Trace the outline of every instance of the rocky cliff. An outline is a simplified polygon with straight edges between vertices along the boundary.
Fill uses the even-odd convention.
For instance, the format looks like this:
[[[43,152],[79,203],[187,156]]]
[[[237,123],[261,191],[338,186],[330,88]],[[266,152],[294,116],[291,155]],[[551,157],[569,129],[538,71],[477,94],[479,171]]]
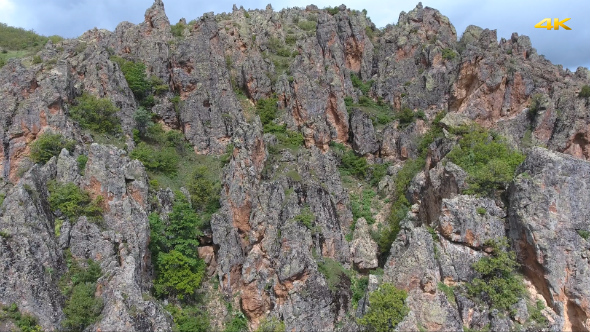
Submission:
[[[497,40],[496,31],[470,26],[461,35],[439,11],[420,5],[408,13],[401,13],[397,24],[377,29],[364,12],[341,7],[247,10],[234,6],[232,13],[206,14],[192,21],[170,25],[161,0],[155,0],[141,24],[121,23],[114,32],[94,29],[75,39],[49,43],[34,57],[9,60],[0,70],[0,123],[2,180],[0,218],[0,329],[119,331],[281,330],[285,331],[446,330],[590,330],[589,256],[590,126],[590,72],[585,67],[573,72],[550,63],[537,53],[526,35]],[[382,326],[368,319],[379,304],[376,294],[390,284],[404,292],[402,316]],[[109,116],[107,104],[117,110],[112,115],[117,127],[106,130],[99,125]],[[59,133],[62,144],[43,144],[45,138]]]

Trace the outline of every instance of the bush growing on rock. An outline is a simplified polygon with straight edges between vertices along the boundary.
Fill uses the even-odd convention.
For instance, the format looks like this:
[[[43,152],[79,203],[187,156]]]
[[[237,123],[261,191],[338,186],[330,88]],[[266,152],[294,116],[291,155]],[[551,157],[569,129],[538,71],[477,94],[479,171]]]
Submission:
[[[68,298],[63,311],[67,318],[62,322],[63,326],[69,330],[81,331],[89,325],[97,321],[101,312],[103,307],[103,299],[95,297],[96,283],[102,274],[101,268],[97,263],[90,259],[86,260],[86,268],[82,267],[72,256],[68,249],[65,253],[68,270],[62,277],[59,283],[63,294]]]
[[[38,136],[36,140],[31,144],[31,152],[30,156],[33,162],[38,163],[45,163],[50,160],[54,156],[58,156],[63,148],[69,150],[73,150],[75,146],[75,141],[65,139],[62,135],[58,133],[53,133],[47,132]]]
[[[499,240],[490,240],[486,241],[485,246],[491,247],[492,251],[490,255],[482,258],[473,265],[474,270],[480,274],[482,278],[476,278],[467,286],[469,294],[473,297],[482,299],[487,302],[494,308],[508,310],[524,296],[525,290],[521,278],[515,273],[519,265],[516,261],[516,254],[512,251],[508,251],[508,241],[504,238]]]
[[[492,195],[498,190],[504,189],[507,183],[511,181],[517,166],[524,162],[525,156],[517,151],[512,149],[503,138],[482,128],[476,127],[467,129],[460,140],[458,145],[447,155],[448,159],[462,168],[469,174],[469,187],[466,193],[469,194]]]
[[[178,155],[175,149],[170,147],[162,147],[162,148],[150,146],[144,142],[140,142],[130,155],[131,158],[141,161],[148,170],[165,174],[172,175],[176,174],[179,160],[178,159]]]
[[[71,182],[65,184],[54,181],[48,182],[49,198],[50,210],[55,211],[59,210],[62,214],[69,218],[72,223],[76,222],[77,218],[83,215],[95,220],[102,218],[102,208],[101,206],[103,198],[99,196],[93,201],[87,193]]]
[[[582,98],[589,98],[590,96],[590,86],[588,85],[584,85],[581,90],[578,96]]]
[[[72,119],[78,122],[82,128],[91,130],[98,133],[106,133],[115,134],[121,132],[121,127],[120,120],[115,114],[120,111],[108,98],[97,98],[89,94],[85,93],[76,99],[76,105],[71,108],[69,112]]]
[[[152,260],[155,266],[156,276],[154,284],[155,294],[160,297],[169,296],[177,297],[179,300],[192,299],[205,274],[205,263],[199,258],[196,250],[199,244],[197,239],[201,234],[202,221],[191,207],[187,199],[181,193],[177,193],[177,197],[174,203],[172,211],[169,215],[168,223],[163,222],[157,214],[152,213],[149,217],[151,233],[150,249],[152,253]]]
[[[14,303],[9,306],[4,306],[0,305],[0,324],[4,321],[13,321],[15,325],[19,328],[19,331],[24,332],[42,332],[42,329],[40,325],[38,325],[38,320],[33,316],[26,314],[22,314],[19,310],[18,306]]]
[[[376,290],[369,295],[369,310],[362,318],[358,319],[358,324],[365,326],[374,331],[379,332],[383,332],[392,331],[398,323],[402,321],[404,317],[408,314],[409,309],[405,303],[407,296],[406,292],[398,289],[393,285],[388,283],[384,283]]]

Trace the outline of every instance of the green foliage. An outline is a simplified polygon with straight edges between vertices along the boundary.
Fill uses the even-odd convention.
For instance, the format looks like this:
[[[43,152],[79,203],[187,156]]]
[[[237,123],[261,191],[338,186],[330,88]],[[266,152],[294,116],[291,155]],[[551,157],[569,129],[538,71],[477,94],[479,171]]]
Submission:
[[[337,291],[337,287],[340,282],[341,278],[346,278],[349,272],[338,262],[328,257],[323,257],[321,261],[318,264],[318,271],[323,274],[330,290],[333,292]]]
[[[481,207],[477,207],[476,210],[476,211],[478,214],[483,216],[484,215],[488,212],[487,211],[485,208]]]
[[[43,62],[43,61],[39,55],[37,55],[33,56],[33,58],[32,63],[35,64],[39,64]]]
[[[4,201],[6,197],[6,194],[4,193],[0,193],[0,206],[2,206]]]
[[[404,128],[415,121],[415,120],[419,118],[425,120],[425,115],[423,111],[414,112],[414,111],[407,107],[403,107],[396,115],[396,117],[399,121],[399,128]]]
[[[157,260],[158,276],[154,283],[155,292],[157,296],[172,296],[176,295],[181,301],[185,296],[190,297],[194,295],[195,290],[199,287],[204,276],[206,267],[204,261],[200,259],[188,257],[177,250],[173,250],[168,253],[160,253]]]
[[[6,65],[6,60],[4,58],[0,57],[0,69]]]
[[[198,165],[188,182],[187,188],[191,196],[191,200],[193,208],[202,213],[213,214],[220,208],[220,198],[219,193],[221,189],[221,184],[217,181],[212,180],[207,167]]]
[[[151,240],[149,244],[156,273],[154,284],[155,294],[160,297],[167,296],[175,296],[180,300],[193,298],[196,290],[200,285],[206,269],[205,263],[199,258],[196,249],[199,244],[197,238],[203,234],[200,230],[203,224],[201,219],[191,207],[187,199],[181,193],[177,193],[177,197],[174,203],[172,212],[168,215],[168,222],[163,222],[156,213],[149,214],[149,220],[151,232],[150,236]]]
[[[545,306],[542,300],[537,300],[535,304],[533,305],[527,303],[527,310],[529,314],[529,321],[535,322],[538,325],[545,327],[547,326],[549,322],[547,318],[542,314],[542,310],[546,307]]]
[[[245,316],[240,312],[239,313],[233,316],[231,320],[227,323],[225,327],[224,332],[247,332],[248,330],[248,322]]]
[[[340,10],[339,7],[326,7],[325,9],[329,14],[333,16],[339,13]]]
[[[362,298],[365,294],[368,288],[369,278],[365,276],[358,278],[351,278],[351,286],[352,298],[353,308],[356,309],[358,305],[358,303]]]
[[[308,31],[315,31],[317,26],[317,22],[308,20],[304,20],[306,21],[299,21],[297,24],[297,26],[303,30]]]
[[[4,306],[0,305],[0,324],[4,321],[13,321],[16,326],[18,327],[20,332],[41,332],[43,331],[37,320],[34,316],[27,314],[23,314],[19,311],[18,307],[14,302],[9,306]]]
[[[284,322],[278,319],[273,317],[274,318],[264,318],[261,322],[259,326],[255,331],[256,332],[284,332],[286,331],[286,327]]]
[[[470,187],[466,191],[467,194],[476,194],[493,195],[497,189],[504,189],[508,182],[512,180],[516,167],[524,161],[525,156],[510,147],[503,138],[478,127],[473,127],[460,139],[459,143],[447,156],[449,160],[463,168],[469,175],[468,182]]]
[[[285,43],[288,45],[295,45],[297,40],[297,37],[295,35],[289,34],[285,37]]]
[[[79,171],[82,175],[83,174],[88,160],[88,157],[85,155],[79,155],[77,158],[77,162]]]
[[[30,155],[31,160],[36,163],[45,163],[50,160],[54,156],[58,156],[63,148],[72,151],[75,146],[75,141],[65,139],[61,134],[55,133],[45,132],[37,137],[37,138],[30,146],[31,150]]]
[[[56,211],[59,210],[62,214],[70,219],[70,222],[75,223],[80,216],[86,216],[91,220],[98,220],[102,219],[102,208],[101,206],[103,198],[99,195],[94,201],[90,198],[89,194],[81,189],[72,182],[64,183],[66,184],[53,181],[48,182],[49,198],[49,204],[52,211]]]
[[[590,96],[590,86],[588,85],[584,85],[581,90],[578,96],[578,97],[583,98],[589,98]]]
[[[467,287],[469,295],[475,298],[482,299],[490,304],[494,308],[508,310],[524,296],[525,292],[521,277],[515,273],[519,265],[516,261],[516,254],[512,251],[507,251],[508,247],[508,241],[504,238],[499,240],[490,240],[486,241],[485,245],[491,247],[492,251],[490,255],[482,258],[473,265],[474,270],[480,274],[482,278],[475,278]]]
[[[185,306],[181,307],[173,305],[166,306],[166,310],[171,313],[175,324],[173,328],[173,332],[206,332],[210,331],[210,325],[209,318],[204,310],[200,310],[195,306]]]
[[[381,180],[387,175],[387,170],[391,164],[389,163],[383,163],[381,164],[374,164],[370,166],[371,179],[369,180],[370,185],[374,187],[378,185]]]
[[[453,49],[449,48],[446,48],[442,50],[442,57],[447,60],[453,60],[456,56],[457,55],[455,51]]]
[[[353,220],[355,221],[362,217],[366,220],[368,224],[374,224],[375,220],[371,211],[372,203],[374,198],[377,194],[371,189],[365,189],[362,193],[360,198],[358,195],[352,193],[350,194],[351,204],[351,208],[353,216]]]
[[[302,210],[298,215],[294,217],[294,220],[300,222],[304,225],[309,229],[311,230],[313,226],[312,227],[312,223],[315,221],[315,217],[309,206],[305,206]]]
[[[96,288],[96,283],[102,273],[100,266],[92,260],[86,260],[87,268],[82,267],[72,256],[69,250],[65,250],[68,271],[62,277],[59,283],[63,294],[68,297],[63,311],[66,317],[62,324],[66,329],[81,331],[89,325],[97,321],[103,307],[102,299],[94,296]]]
[[[365,82],[362,81],[356,74],[352,73],[350,74],[351,81],[354,87],[359,89],[363,94],[363,95],[367,96],[372,86],[373,82],[372,80]]]
[[[365,158],[356,155],[353,150],[347,149],[341,157],[340,166],[340,170],[346,174],[352,175],[362,179],[367,176],[367,172],[369,167]]]
[[[265,133],[269,132],[273,132],[277,131],[276,126],[273,122],[277,117],[278,113],[277,98],[269,98],[267,99],[261,99],[257,101],[256,108],[256,112],[260,117],[260,119],[264,127],[264,131]]]
[[[181,21],[180,20],[177,24],[169,26],[171,27],[171,29],[172,35],[175,37],[182,37],[184,31],[186,27],[186,25]]]
[[[153,97],[149,98],[151,95],[152,85],[150,81],[148,81],[146,74],[146,67],[143,63],[139,62],[130,61],[120,57],[112,56],[110,60],[119,64],[120,68],[124,75],[129,87],[132,91],[136,99],[140,102],[142,106],[149,107],[153,106]]]
[[[577,230],[577,232],[580,236],[586,240],[588,240],[589,237],[590,239],[590,231],[586,230],[579,229],[581,230]]]
[[[452,286],[449,286],[442,282],[439,282],[438,285],[438,289],[443,292],[446,296],[449,302],[453,304],[456,304],[456,301],[454,293],[453,288]]]
[[[32,30],[27,30],[9,26],[3,23],[0,23],[0,48],[14,51],[23,50],[33,52],[40,50],[50,39],[54,44],[64,39],[62,37],[56,36],[47,37],[39,35]]]
[[[62,323],[65,328],[82,331],[87,326],[97,321],[103,307],[103,302],[101,298],[97,298],[94,296],[96,289],[96,285],[93,283],[79,283],[74,286],[70,297],[67,301],[63,311],[67,318]]]
[[[148,170],[165,174],[172,175],[176,174],[179,160],[178,159],[178,155],[175,149],[171,147],[163,147],[159,148],[148,145],[144,142],[140,142],[130,155],[131,158],[139,160],[143,163]]]
[[[107,98],[97,98],[89,94],[85,93],[76,99],[76,103],[69,111],[71,118],[79,123],[82,128],[89,129],[97,133],[108,133],[115,134],[121,132],[120,120],[116,115],[120,110]]]
[[[399,290],[393,285],[388,283],[384,283],[375,291],[369,295],[369,302],[370,304],[368,312],[361,318],[356,321],[360,324],[367,327],[377,332],[393,331],[396,325],[408,314],[409,310],[405,302],[407,294],[404,290]]]
[[[434,228],[427,226],[426,227],[427,231],[429,232],[431,236],[433,241],[435,242],[439,241],[439,236],[437,232]]]

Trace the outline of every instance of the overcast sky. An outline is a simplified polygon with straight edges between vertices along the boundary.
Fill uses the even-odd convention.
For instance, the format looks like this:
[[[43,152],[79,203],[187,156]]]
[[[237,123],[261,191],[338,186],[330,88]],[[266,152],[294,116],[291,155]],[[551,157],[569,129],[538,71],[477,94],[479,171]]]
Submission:
[[[423,5],[439,9],[442,14],[448,16],[460,36],[467,26],[472,24],[491,29],[497,29],[499,38],[509,38],[513,32],[530,36],[534,47],[554,63],[574,70],[579,66],[590,67],[590,21],[587,16],[590,12],[590,1],[584,0],[571,1],[529,0],[524,1],[514,0],[424,0]],[[0,0],[0,21],[9,25],[32,29],[43,35],[60,35],[66,37],[77,37],[87,30],[97,27],[112,30],[122,21],[140,23],[147,8],[151,6],[154,0]],[[222,0],[212,1],[164,0],[167,15],[174,25],[182,16],[189,20],[199,17],[206,12],[231,12],[234,3],[247,9],[264,9],[270,0]],[[351,9],[366,9],[373,22],[379,27],[396,23],[401,11],[411,11],[419,1],[397,0],[349,0],[344,3]],[[534,28],[534,25],[545,18],[572,18],[565,24],[573,30],[562,29],[558,31]],[[279,0],[270,2],[275,10],[290,7],[307,5],[300,0]],[[344,0],[307,0],[319,7],[340,5]]]

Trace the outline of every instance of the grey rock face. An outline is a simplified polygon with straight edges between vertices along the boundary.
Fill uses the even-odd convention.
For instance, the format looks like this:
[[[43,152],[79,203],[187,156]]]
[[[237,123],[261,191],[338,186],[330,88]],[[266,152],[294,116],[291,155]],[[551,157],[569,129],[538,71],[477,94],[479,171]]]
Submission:
[[[350,128],[351,132],[352,146],[355,152],[361,155],[371,154],[376,152],[379,148],[372,122],[367,114],[358,109],[354,109],[351,114],[350,121]]]
[[[356,223],[353,235],[353,240],[351,244],[351,256],[353,264],[355,265],[357,269],[362,270],[373,269],[378,267],[378,261],[377,257],[378,249],[377,245],[370,235],[367,221],[363,218],[359,218]]]
[[[504,211],[497,206],[493,200],[485,198],[475,198],[468,196],[461,195],[450,199],[442,199],[441,213],[438,220],[438,224],[441,234],[453,242],[459,242],[476,249],[480,249],[487,240],[493,240],[505,237],[504,224],[502,220],[505,216]]]
[[[587,285],[590,281],[588,277],[588,243],[578,232],[590,229],[588,216],[589,208],[587,190],[589,186],[590,164],[565,155],[534,147],[525,161],[518,169],[518,175],[509,190],[510,205],[508,215],[510,226],[510,234],[525,271],[540,294],[544,296],[547,302],[564,320],[563,330],[580,330],[587,329],[589,311],[586,305],[590,296]]]

